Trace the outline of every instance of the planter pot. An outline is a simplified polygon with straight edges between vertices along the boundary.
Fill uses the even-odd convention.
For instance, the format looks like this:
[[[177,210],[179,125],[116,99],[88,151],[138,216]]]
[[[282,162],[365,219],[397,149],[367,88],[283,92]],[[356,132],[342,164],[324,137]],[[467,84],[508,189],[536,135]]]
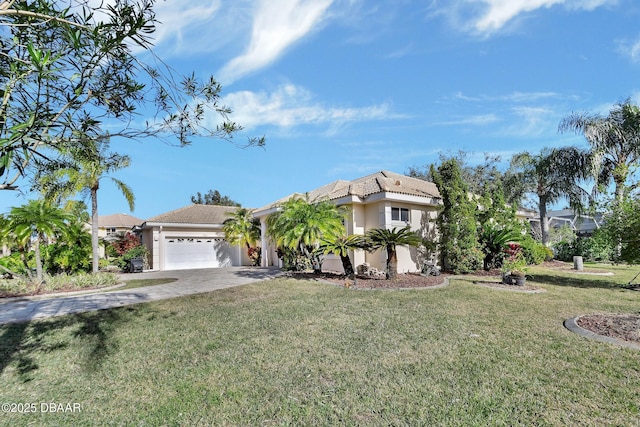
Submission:
[[[513,281],[514,284],[518,286],[524,286],[526,281],[526,277],[524,276],[512,276],[514,280]]]
[[[513,276],[506,274],[502,276],[502,283],[508,285],[512,285],[513,283]]]

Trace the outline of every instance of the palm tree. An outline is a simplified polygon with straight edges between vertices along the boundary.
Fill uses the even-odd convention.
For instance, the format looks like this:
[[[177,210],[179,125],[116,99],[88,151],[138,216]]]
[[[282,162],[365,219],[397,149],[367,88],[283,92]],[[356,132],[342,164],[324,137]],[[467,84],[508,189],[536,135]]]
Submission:
[[[586,113],[575,113],[563,119],[558,127],[561,132],[570,131],[582,133],[590,145],[592,152],[592,161],[593,172],[599,185],[605,186],[613,182],[615,186],[615,197],[618,202],[622,202],[629,177],[632,171],[640,163],[640,108],[628,99],[625,102],[617,102],[607,117]],[[637,182],[630,187],[638,187]]]
[[[274,240],[277,246],[301,251],[307,257],[311,260],[316,272],[320,272],[320,264],[314,251],[322,238],[331,239],[344,234],[345,230],[343,224],[345,212],[344,207],[339,207],[328,201],[323,201],[312,203],[305,198],[295,197],[286,201],[280,206],[280,210],[267,218],[267,229],[269,234]]]
[[[344,271],[347,276],[352,277],[354,273],[353,265],[349,256],[349,252],[358,249],[364,248],[365,244],[364,236],[360,235],[353,235],[349,236],[341,236],[330,238],[322,238],[318,250],[325,255],[332,254],[340,256]]]
[[[386,275],[387,279],[395,279],[397,275],[397,254],[396,250],[397,246],[411,246],[416,247],[420,245],[422,240],[419,235],[412,231],[408,225],[398,230],[395,226],[392,230],[381,228],[376,228],[368,230],[366,234],[367,243],[370,250],[385,249],[387,254],[386,265]]]
[[[587,177],[587,172],[588,157],[587,153],[575,147],[561,147],[563,148],[543,149],[538,155],[533,155],[527,152],[518,153],[512,157],[510,171],[523,187],[525,192],[533,193],[537,196],[542,238],[542,243],[546,245],[549,239],[549,226],[547,216],[547,206],[564,198],[568,199],[571,206],[578,211],[582,210],[583,203],[588,197],[588,193],[578,183]]]
[[[91,201],[92,247],[92,272],[97,273],[99,266],[98,211],[98,192],[101,180],[107,176],[113,182],[127,200],[130,210],[134,210],[135,199],[132,189],[123,182],[108,175],[130,166],[130,157],[112,152],[108,152],[109,144],[107,139],[85,140],[81,143],[63,150],[64,159],[51,165],[53,169],[41,170],[39,174],[38,184],[48,199],[61,200],[79,193],[89,193]]]
[[[41,253],[41,245],[47,237],[53,237],[57,234],[64,232],[66,226],[65,221],[70,218],[60,209],[43,200],[31,200],[26,205],[12,208],[8,216],[9,222],[9,228],[12,232],[19,246],[25,251],[30,245],[33,236],[33,247],[35,255],[36,267],[36,278],[41,283],[43,279],[43,273]],[[27,267],[27,275],[31,274],[27,265],[24,266]]]
[[[227,241],[233,245],[246,245],[247,253],[251,258],[252,248],[256,247],[261,235],[260,223],[259,219],[253,217],[252,210],[245,208],[239,207],[228,216],[230,216],[223,224],[223,230]]]

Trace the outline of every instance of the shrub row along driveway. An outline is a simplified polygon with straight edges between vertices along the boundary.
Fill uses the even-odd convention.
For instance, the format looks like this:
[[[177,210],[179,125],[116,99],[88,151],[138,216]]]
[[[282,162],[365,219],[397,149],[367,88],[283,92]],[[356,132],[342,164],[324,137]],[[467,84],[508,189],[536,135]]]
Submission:
[[[110,308],[195,294],[204,293],[245,284],[276,277],[281,274],[280,269],[272,268],[231,267],[227,268],[161,271],[121,275],[121,280],[176,278],[176,281],[168,284],[143,287],[128,290],[46,298],[39,297],[31,298],[15,298],[0,301],[0,324],[25,321],[69,314]]]

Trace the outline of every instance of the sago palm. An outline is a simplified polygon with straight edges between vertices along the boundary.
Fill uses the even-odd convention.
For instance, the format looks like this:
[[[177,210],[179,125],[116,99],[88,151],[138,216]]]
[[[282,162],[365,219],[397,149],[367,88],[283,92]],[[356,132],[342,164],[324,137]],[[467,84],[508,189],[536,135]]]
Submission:
[[[340,256],[344,271],[347,276],[351,277],[354,273],[353,265],[349,256],[349,252],[358,249],[364,248],[365,244],[365,239],[363,235],[352,235],[350,236],[341,236],[330,238],[322,238],[318,250],[321,253],[325,255],[332,254]]]
[[[366,232],[367,245],[370,250],[385,249],[387,254],[386,265],[386,275],[387,279],[394,279],[397,275],[397,246],[411,246],[416,247],[420,245],[422,240],[419,235],[412,231],[409,225],[400,229],[394,228],[390,230],[383,228],[374,228]]]

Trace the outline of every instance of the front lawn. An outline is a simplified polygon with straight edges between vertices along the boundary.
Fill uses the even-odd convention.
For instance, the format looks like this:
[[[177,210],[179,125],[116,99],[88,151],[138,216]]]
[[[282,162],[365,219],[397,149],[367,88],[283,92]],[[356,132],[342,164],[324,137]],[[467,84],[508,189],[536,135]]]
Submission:
[[[594,425],[637,425],[640,419],[640,352],[586,339],[567,331],[561,324],[568,317],[595,312],[639,312],[640,292],[621,289],[638,270],[616,266],[616,276],[589,276],[538,268],[529,274],[547,293],[527,294],[501,291],[454,279],[445,289],[358,291],[305,280],[277,279],[206,294],[110,310],[0,327],[0,380],[3,403],[35,403],[36,413],[3,413],[0,422],[5,425],[455,425]],[[81,411],[41,413],[42,403],[79,404]]]

